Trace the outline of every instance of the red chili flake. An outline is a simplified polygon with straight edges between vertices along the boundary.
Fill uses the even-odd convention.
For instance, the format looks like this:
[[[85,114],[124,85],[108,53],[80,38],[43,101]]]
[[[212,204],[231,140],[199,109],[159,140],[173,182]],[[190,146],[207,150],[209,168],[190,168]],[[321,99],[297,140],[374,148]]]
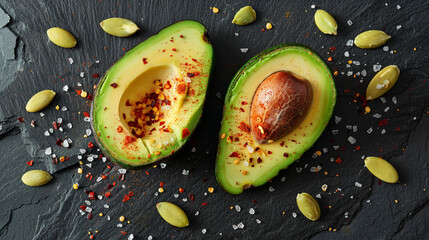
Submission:
[[[192,61],[197,62],[198,62],[196,59],[192,58]]]
[[[53,122],[52,124],[54,129],[57,130],[58,129],[58,125],[57,122]]]
[[[208,203],[209,202],[204,202],[203,201],[202,206],[206,206]]]
[[[284,142],[283,140],[280,144],[281,148],[282,147],[284,146]]]
[[[378,180],[378,184],[381,185],[382,185],[382,181],[380,180]]]
[[[89,117],[91,115],[87,112],[83,112],[83,114],[85,117]]]
[[[53,164],[58,164],[58,158],[56,157],[52,157],[52,160]]]
[[[86,210],[86,205],[82,205],[82,206],[79,207],[84,211]]]
[[[91,240],[94,239],[94,235],[91,234],[90,237]]]
[[[401,130],[401,126],[397,127],[395,130],[396,132],[400,132]]]
[[[289,154],[288,153],[284,153],[283,156],[287,158],[288,156],[289,158]]]
[[[330,63],[332,61],[332,57],[330,57],[327,59]]]
[[[340,163],[342,162],[341,158],[338,158],[334,161],[339,164]]]
[[[119,86],[115,83],[113,83],[109,85],[112,86],[110,87],[116,88]]]
[[[173,48],[172,51],[176,51],[176,48]]]
[[[120,174],[119,176],[119,180],[122,181],[125,179],[125,175],[124,174]]]
[[[328,48],[332,51],[335,51],[336,49],[337,48],[333,46],[333,47]]]
[[[184,36],[182,35],[180,35],[180,38],[184,38]]]
[[[93,78],[97,78],[101,75],[97,73],[95,74],[93,74],[92,76]]]
[[[78,96],[79,95],[80,97],[82,90],[75,90]]]
[[[145,64],[149,63],[147,62],[147,58],[144,58],[142,59],[144,64]]]
[[[265,29],[261,29],[262,32],[265,32]]]
[[[59,139],[56,140],[56,145],[61,146],[63,145],[63,140]]]
[[[149,175],[149,172],[147,171],[145,171],[146,175]]]
[[[378,126],[379,124],[379,126],[388,125],[388,123],[387,119],[384,118],[384,119],[379,120]]]
[[[106,198],[109,198],[111,196],[111,192],[107,192],[104,194]]]
[[[189,199],[192,201],[196,200],[195,199],[195,195],[193,194],[189,194]]]
[[[106,190],[108,190],[113,187],[111,184],[108,184],[107,188],[106,186]]]
[[[90,220],[91,220],[93,216],[92,212],[89,212],[88,216],[87,214],[87,219]]]
[[[21,123],[25,122],[24,121],[24,117],[18,117],[17,120]]]
[[[120,232],[124,235],[128,234],[124,231],[122,231]]]
[[[176,88],[178,94],[185,94],[186,90],[186,84],[184,83],[180,83],[182,84],[178,84]]]
[[[344,89],[343,92],[346,93],[350,93],[351,91],[351,89]]]
[[[102,179],[107,179],[107,176],[103,174],[101,175]]]
[[[124,195],[124,197],[122,201],[123,202],[125,202],[131,199],[130,198],[128,195]]]
[[[90,94],[87,96],[87,100],[92,101],[93,100],[93,96]]]
[[[272,154],[272,151],[268,151],[268,154]]]
[[[129,198],[130,197],[134,195],[134,192],[133,191],[129,191],[128,194]]]
[[[228,156],[231,157],[239,157],[239,154],[237,152],[233,152]]]
[[[182,193],[184,192],[184,189],[183,188],[179,188],[179,192]]]
[[[187,128],[183,128],[182,131],[182,139],[187,137],[190,133],[189,129]]]
[[[88,193],[88,197],[92,200],[95,200],[96,199],[95,194],[96,193],[92,191]]]
[[[257,159],[257,163],[261,163],[262,161],[262,160],[259,156]]]
[[[89,142],[88,145],[89,148],[93,148],[94,146],[92,142]]]
[[[160,182],[160,187],[163,187],[164,186],[164,182]]]
[[[30,166],[34,165],[33,164],[34,160],[31,160],[26,163],[26,164]]]
[[[257,201],[255,200],[250,200],[254,203],[257,204]]]
[[[362,147],[358,146],[354,148],[357,150],[361,150],[359,149]]]

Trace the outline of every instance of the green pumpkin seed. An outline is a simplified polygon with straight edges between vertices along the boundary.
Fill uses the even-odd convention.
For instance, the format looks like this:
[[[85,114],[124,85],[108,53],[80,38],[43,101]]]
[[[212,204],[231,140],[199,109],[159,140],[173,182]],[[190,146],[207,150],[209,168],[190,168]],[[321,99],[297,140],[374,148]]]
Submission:
[[[384,68],[375,75],[369,84],[366,91],[366,99],[369,100],[375,99],[381,96],[387,92],[394,86],[398,79],[400,72],[399,68],[395,65],[391,65]]]
[[[26,108],[27,111],[30,112],[36,112],[40,111],[50,104],[55,96],[56,94],[54,91],[50,90],[45,90],[37,93],[32,97],[30,99],[27,103]]]
[[[330,34],[337,35],[337,30],[338,26],[336,21],[332,16],[332,15],[327,12],[323,10],[319,9],[320,10],[317,10],[314,16],[315,23],[316,25],[319,29],[321,31],[325,34]]]
[[[370,30],[359,34],[355,39],[354,42],[357,47],[365,49],[370,48],[376,48],[381,46],[385,43],[392,37],[382,31],[376,30]]]
[[[139,30],[139,27],[133,22],[127,19],[121,18],[108,18],[110,19],[106,19],[100,23],[100,25],[105,32],[111,35],[119,37],[127,37],[132,35],[137,31]]]
[[[43,185],[47,183],[53,178],[48,172],[41,170],[33,170],[26,172],[22,177],[21,179],[23,183],[29,186],[39,186]]]
[[[58,46],[65,48],[71,48],[75,47],[77,42],[75,38],[71,33],[64,29],[56,27],[54,27],[47,30],[48,39]]]
[[[156,205],[156,206],[159,213],[164,220],[173,226],[181,228],[189,225],[189,221],[187,216],[183,210],[179,207],[176,205],[169,202],[161,202]]]
[[[235,14],[233,21],[231,22],[238,25],[246,25],[251,23],[255,21],[256,19],[256,13],[252,7],[250,6],[246,6],[242,8]]]
[[[390,163],[383,159],[376,157],[368,157],[364,160],[367,168],[374,176],[385,182],[390,183],[394,183],[398,182],[399,179],[398,174],[396,170]]]
[[[297,194],[296,201],[299,209],[304,216],[309,219],[313,221],[315,221],[319,219],[321,214],[320,208],[317,202],[310,194],[306,193]]]

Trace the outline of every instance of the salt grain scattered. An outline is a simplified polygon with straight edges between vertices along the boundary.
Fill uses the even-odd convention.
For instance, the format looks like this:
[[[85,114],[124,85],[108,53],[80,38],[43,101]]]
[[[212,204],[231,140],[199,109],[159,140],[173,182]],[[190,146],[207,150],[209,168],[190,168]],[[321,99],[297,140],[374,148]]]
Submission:
[[[271,185],[269,188],[269,192],[271,192],[275,191],[275,190]]]
[[[84,78],[82,77],[84,77],[84,72],[80,72],[80,77]]]
[[[71,64],[75,63],[74,62],[73,58],[68,58],[69,63]]]
[[[202,229],[202,232],[204,235],[207,231],[207,229]]]
[[[261,220],[257,219],[256,218],[256,223],[259,224],[261,223]]]
[[[292,215],[295,219],[297,216],[298,215],[294,212],[293,211]]]
[[[373,65],[373,71],[376,72],[380,71],[380,70],[382,66],[378,64],[374,64],[376,65]]]
[[[375,118],[381,118],[381,115],[377,113],[372,116]]]
[[[395,104],[397,104],[397,99],[394,95],[394,97],[392,97],[392,102]]]
[[[396,26],[397,30],[401,29],[402,26],[400,25],[398,25]]]
[[[189,175],[189,170],[184,169],[182,172],[183,175]]]
[[[241,222],[237,225],[238,227],[239,228],[243,229],[244,228],[244,224]]]
[[[344,56],[347,57],[351,56],[350,55],[348,51],[346,51],[345,53],[344,51]]]
[[[302,170],[302,168],[300,167],[296,167],[296,170],[299,174]]]
[[[247,53],[248,52],[248,48],[240,48],[240,51],[243,53]]]
[[[382,129],[381,134],[385,134],[386,132],[386,130],[384,129]]]
[[[350,27],[353,23],[351,20],[348,20],[347,22]]]
[[[349,135],[348,140],[351,144],[355,144],[356,143],[356,139],[354,137],[350,136]]]
[[[358,182],[355,182],[355,186],[360,187],[362,187],[362,184]]]
[[[348,40],[346,44],[346,46],[353,46],[354,42],[353,40]]]
[[[222,96],[220,92],[217,92],[216,95],[217,98],[221,99]]]
[[[388,46],[384,46],[383,49],[383,51],[387,51],[385,52],[389,51],[389,47]]]
[[[371,134],[373,131],[372,127],[371,129],[370,127],[367,131],[368,134]]]
[[[167,165],[166,163],[161,163],[160,165],[163,170]]]
[[[64,85],[66,86],[63,86],[63,91],[66,92],[69,90],[69,89],[68,85]]]
[[[45,149],[45,154],[47,155],[51,155],[52,153],[52,149],[53,148],[49,147]]]
[[[239,205],[235,205],[235,209],[238,213],[239,212],[241,211],[241,207]]]
[[[255,215],[255,210],[252,208],[249,209],[249,214],[253,215],[254,213]]]

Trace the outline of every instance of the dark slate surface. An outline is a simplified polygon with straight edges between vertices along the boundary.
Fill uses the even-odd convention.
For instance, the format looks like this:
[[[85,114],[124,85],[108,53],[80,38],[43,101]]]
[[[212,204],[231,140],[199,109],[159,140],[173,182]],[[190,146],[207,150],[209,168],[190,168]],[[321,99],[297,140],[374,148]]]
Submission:
[[[137,239],[222,239],[427,239],[429,208],[428,178],[429,121],[428,110],[429,97],[428,72],[429,3],[425,1],[313,1],[257,1],[249,3],[257,10],[258,20],[249,26],[239,27],[230,23],[236,10],[247,5],[249,1],[47,1],[0,1],[0,7],[10,16],[11,20],[0,11],[0,23],[7,23],[0,31],[0,103],[0,166],[2,170],[0,192],[0,239],[89,239],[89,230],[98,239],[128,239],[131,233]],[[84,137],[90,126],[84,119],[83,112],[89,112],[91,102],[76,95],[75,90],[82,89],[90,93],[99,79],[92,74],[101,74],[130,48],[166,26],[183,19],[194,19],[205,24],[215,50],[216,62],[201,123],[187,146],[168,161],[166,166],[126,172],[124,181],[119,178],[118,167],[106,168],[114,164],[96,158],[88,168],[88,142],[94,142],[92,136]],[[241,65],[260,51],[284,42],[297,42],[310,46],[325,59],[332,58],[327,66],[340,73],[335,77],[338,93],[338,99],[333,118],[320,139],[300,160],[264,186],[233,197],[226,193],[217,185],[214,175],[214,167],[223,98],[230,80]],[[402,71],[397,85],[385,96],[385,103],[379,99],[368,103],[372,113],[363,115],[363,103],[357,94],[363,95],[367,85],[374,74],[373,65],[397,64]],[[379,182],[363,166],[363,156],[382,156],[398,168],[400,183],[392,185]],[[104,19],[115,16],[127,18],[136,22],[142,30],[136,36],[121,39],[105,34],[97,24]],[[178,204],[187,212],[191,223],[187,229],[172,228],[157,215],[155,204],[160,201],[169,201]],[[385,44],[389,49],[364,50],[345,45],[348,41],[367,29],[382,29],[393,37]],[[323,217],[318,222],[310,222],[301,215],[295,204],[295,194],[304,191],[319,197]],[[339,23],[339,36],[322,36],[312,21],[317,7],[330,11]],[[34,93],[44,89],[52,89],[58,93],[53,103],[43,111],[43,117],[37,113],[25,113],[25,103]],[[62,49],[49,42],[45,32],[55,25],[69,30],[77,37],[78,45],[73,49]],[[20,183],[21,174],[32,169],[45,169],[54,174],[53,182],[39,188],[31,188]],[[84,190],[94,191],[103,196],[107,185],[117,183],[111,190],[111,197],[85,202],[88,198]],[[57,157],[70,156],[69,160],[56,164],[44,153],[49,146]],[[93,208],[93,218],[89,220],[79,212],[81,204]],[[54,143],[59,139],[72,139],[71,148],[61,148]],[[55,130],[48,136],[43,135],[60,118],[63,131]],[[82,156],[84,175],[77,174],[78,156]],[[121,202],[129,190],[135,193],[128,202]],[[269,31],[261,31],[269,20],[275,27]],[[160,182],[165,182],[164,193],[156,195]],[[127,218],[120,229],[118,218],[121,214]],[[347,60],[359,61],[360,65],[347,66]],[[210,11],[212,5],[221,9],[217,15]],[[73,183],[80,183],[80,190],[72,190]],[[348,142],[350,135],[358,141],[354,145]],[[32,158],[35,162],[32,167],[24,164]],[[321,171],[314,173],[310,168],[321,166]],[[329,185],[326,193],[321,190],[322,184]],[[322,152],[322,156],[312,157],[317,150]],[[186,190],[177,199],[180,187]],[[108,178],[97,182],[102,173]],[[245,225],[235,231],[232,225]],[[248,48],[248,53],[242,53],[239,48]],[[214,187],[214,193],[208,193],[208,187]],[[249,214],[250,207],[256,211],[254,215]],[[92,173],[92,181],[84,176]],[[16,117],[25,117],[21,124]],[[95,147],[92,154],[101,154]],[[183,170],[189,170],[189,175],[183,175]],[[31,120],[35,121],[35,127],[30,126]],[[62,91],[66,84],[69,92]],[[234,210],[237,204],[242,211]],[[347,50],[351,57],[344,57]],[[192,202],[189,194],[195,194]],[[16,42],[11,34],[18,36]],[[340,158],[341,164],[333,161]]]

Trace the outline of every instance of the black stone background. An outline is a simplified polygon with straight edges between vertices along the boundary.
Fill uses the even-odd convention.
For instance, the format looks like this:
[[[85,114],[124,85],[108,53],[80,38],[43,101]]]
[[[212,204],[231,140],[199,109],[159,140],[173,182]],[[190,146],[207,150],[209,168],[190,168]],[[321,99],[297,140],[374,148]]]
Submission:
[[[429,1],[210,1],[111,1],[107,0],[41,1],[0,1],[9,18],[0,11],[0,32],[0,166],[1,172],[0,197],[0,239],[89,239],[89,232],[93,233],[96,239],[128,239],[131,233],[137,239],[208,239],[428,239],[429,215],[428,171],[429,125],[428,107],[429,99],[428,71]],[[93,136],[84,139],[85,130],[91,128],[81,113],[89,111],[91,102],[76,95],[75,90],[82,89],[91,92],[98,79],[91,74],[102,74],[128,50],[166,26],[184,19],[198,20],[206,26],[215,51],[216,61],[208,92],[204,113],[199,126],[186,146],[167,162],[167,166],[126,172],[124,181],[119,181],[118,166],[111,170],[99,159],[93,160],[91,169],[87,167],[87,152],[83,154],[84,174],[77,174],[79,149],[86,149]],[[223,101],[229,83],[238,68],[260,51],[284,42],[296,42],[310,46],[325,59],[334,58],[327,66],[340,73],[335,78],[338,96],[334,114],[342,119],[336,124],[333,118],[318,141],[301,159],[264,186],[246,191],[238,196],[229,195],[220,188],[214,176],[214,168]],[[386,104],[379,99],[368,103],[372,110],[370,114],[362,114],[362,103],[355,94],[364,95],[366,87],[374,74],[373,64],[383,65],[397,64],[402,71],[398,82],[386,96]],[[382,184],[364,168],[362,156],[381,156],[391,162],[399,172],[400,184]],[[388,51],[381,49],[367,50],[346,46],[346,42],[361,32],[370,29],[382,29],[393,37],[386,44]],[[98,23],[108,17],[124,17],[134,21],[142,28],[136,35],[128,38],[117,38],[104,33]],[[169,201],[177,204],[186,211],[190,219],[190,226],[184,229],[173,228],[160,218],[154,205],[161,201]],[[318,201],[322,209],[322,218],[314,223],[305,219],[296,206],[295,197],[300,191],[322,196]],[[54,102],[43,110],[44,116],[24,111],[26,102],[35,92],[49,88],[57,92]],[[69,30],[77,37],[78,45],[72,49],[62,49],[49,42],[45,31],[55,25]],[[338,36],[323,35],[314,24],[313,16],[317,8],[325,9],[335,17],[339,25]],[[46,169],[55,177],[48,185],[36,188],[27,187],[19,180],[23,173],[33,169]],[[257,21],[247,26],[237,26],[230,23],[237,9],[249,4],[257,11]],[[89,200],[83,189],[103,195],[107,184],[117,182],[109,199],[92,200],[90,206],[83,200]],[[68,155],[70,160],[53,165],[43,151],[50,146],[58,157]],[[64,133],[57,130],[49,138],[43,135],[57,118],[63,118]],[[70,150],[56,146],[55,140],[67,136],[73,140]],[[81,204],[93,208],[93,220],[79,213]],[[347,76],[348,71],[358,72],[365,69],[368,76]],[[128,202],[122,202],[122,197],[130,191],[135,193]],[[161,181],[165,183],[165,192],[155,196]],[[263,32],[267,21],[274,23],[274,29]],[[121,214],[127,218],[122,228],[117,227]],[[348,60],[360,61],[360,65],[346,66]],[[174,197],[180,187],[186,190],[178,199]],[[54,110],[56,105],[68,107],[66,112]],[[107,174],[107,179],[96,183],[101,173]],[[209,9],[214,5],[221,11],[216,15]],[[379,119],[388,120],[388,125],[378,126]],[[319,165],[323,168],[315,174],[310,169]],[[347,140],[350,135],[358,141],[351,145]],[[317,149],[323,152],[320,157],[312,158]],[[73,183],[80,183],[79,190],[72,190]],[[91,182],[85,176],[89,171],[94,177]],[[322,184],[329,185],[326,193],[321,190]],[[32,158],[35,162],[32,167],[25,165]],[[190,201],[188,194],[195,194],[195,201]],[[236,205],[241,207],[240,213],[231,208]],[[357,132],[348,129],[348,125],[357,127]],[[62,91],[64,85],[69,85],[69,92]],[[69,122],[73,124],[72,130],[64,126]],[[25,117],[22,124],[17,121],[17,117]],[[239,48],[248,48],[248,53],[242,53]],[[340,156],[342,163],[331,162]],[[182,174],[183,169],[191,171],[187,176]],[[208,193],[208,187],[214,187],[214,193]],[[244,228],[234,229],[242,221]],[[31,120],[35,120],[36,128],[30,126]],[[374,130],[370,135],[366,132],[371,126]],[[250,207],[257,212],[253,215],[249,214]],[[380,119],[373,117],[376,113],[383,115]],[[67,58],[73,58],[74,64],[70,64]],[[397,97],[397,104],[392,102],[392,97]],[[337,136],[331,130],[340,130]],[[343,56],[347,50],[351,57]],[[355,186],[355,182],[361,183],[362,187]]]

